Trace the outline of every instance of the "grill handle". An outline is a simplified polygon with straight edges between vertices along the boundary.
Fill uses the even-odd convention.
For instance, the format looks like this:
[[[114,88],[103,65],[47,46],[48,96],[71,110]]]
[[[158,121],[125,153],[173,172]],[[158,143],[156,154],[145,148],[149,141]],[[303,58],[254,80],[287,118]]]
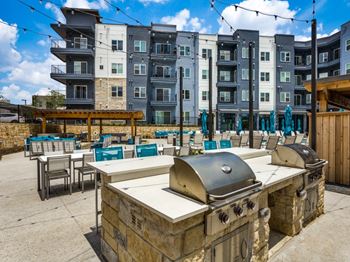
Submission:
[[[209,199],[213,201],[220,200],[224,199],[229,197],[246,191],[260,186],[262,185],[262,182],[258,181],[258,182],[254,184],[249,186],[232,192],[222,195],[217,195],[209,194]]]
[[[326,160],[319,160],[319,161],[313,164],[305,164],[306,168],[313,169],[319,168],[319,167],[323,166],[326,162]]]

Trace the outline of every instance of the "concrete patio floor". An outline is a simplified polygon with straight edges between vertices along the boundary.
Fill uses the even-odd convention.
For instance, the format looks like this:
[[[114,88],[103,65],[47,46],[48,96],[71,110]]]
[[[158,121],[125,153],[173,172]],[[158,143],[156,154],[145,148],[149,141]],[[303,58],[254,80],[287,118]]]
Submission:
[[[23,157],[23,152],[4,156],[0,164],[0,255],[1,261],[101,261],[98,253],[99,247],[99,242],[94,230],[95,219],[94,212],[94,191],[92,187],[83,194],[75,187],[72,196],[60,186],[55,189],[51,198],[45,201],[41,201],[36,190],[36,162]],[[272,262],[307,261],[350,261],[350,196],[326,191],[326,214],[311,224],[298,235],[289,241],[270,258]]]

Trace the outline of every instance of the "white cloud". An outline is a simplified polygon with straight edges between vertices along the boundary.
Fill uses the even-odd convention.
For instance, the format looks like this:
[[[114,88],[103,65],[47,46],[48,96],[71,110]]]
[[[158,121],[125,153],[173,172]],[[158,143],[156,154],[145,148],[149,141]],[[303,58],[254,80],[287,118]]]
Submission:
[[[296,35],[295,38],[296,41],[310,41],[311,39],[311,34],[310,36],[311,32],[309,35]],[[318,39],[321,38],[327,37],[336,33],[340,31],[340,30],[336,28],[337,29],[335,29],[328,34],[329,33],[317,33],[317,37]]]
[[[55,15],[57,20],[63,23],[67,22],[66,21],[65,18],[60,9],[60,8],[55,5],[50,3],[51,2],[47,2],[45,5],[45,8],[51,10]]]
[[[45,95],[49,95],[50,91],[50,89],[48,88],[41,88],[34,94],[37,95],[44,96]]]
[[[276,18],[262,15],[256,15],[256,13],[243,10],[239,8],[235,11],[235,6],[229,6],[223,10],[221,15],[236,29],[242,29],[259,30],[260,34],[267,35],[272,35],[278,33],[290,33],[290,27],[293,23],[289,20],[281,19],[274,20]],[[237,4],[240,6],[255,10],[258,10],[266,13],[277,14],[281,16],[288,17],[294,17],[297,11],[291,10],[288,1],[274,0],[246,0]],[[230,33],[230,27],[219,19],[218,20],[221,25],[218,33]]]
[[[31,100],[31,95],[28,91],[21,89],[18,85],[14,84],[11,84],[7,86],[3,86],[0,90],[0,94],[4,96],[7,99],[12,100],[21,101],[21,99],[26,99],[29,104]]]
[[[51,55],[43,61],[36,62],[28,60],[23,60],[14,68],[9,72],[8,77],[5,81],[30,85],[30,86],[34,88],[43,87],[62,87],[62,85],[56,81],[50,78],[51,65],[62,64],[62,62],[52,55]]]
[[[11,27],[0,23],[0,58],[1,56],[0,63],[0,72],[5,72],[9,70],[15,66],[21,59],[21,55],[16,49],[16,43],[18,36],[18,32],[17,28]],[[4,21],[0,19],[0,21],[4,22],[6,21]]]
[[[103,0],[91,1],[91,2],[87,0],[67,0],[64,6],[69,7],[77,8],[94,9],[108,9],[108,4]]]
[[[38,41],[37,44],[43,47],[47,46],[49,42],[46,40],[46,41],[42,39]]]
[[[144,6],[145,4],[145,6],[153,3],[156,4],[164,4],[170,0],[139,0],[139,2],[141,2]]]
[[[203,27],[204,20],[197,17],[195,17],[191,18],[190,11],[187,9],[183,9],[175,14],[175,16],[166,16],[161,18],[162,23],[175,25],[177,26],[177,30],[182,31],[180,30],[197,31],[201,33],[205,33],[208,32],[208,27]]]

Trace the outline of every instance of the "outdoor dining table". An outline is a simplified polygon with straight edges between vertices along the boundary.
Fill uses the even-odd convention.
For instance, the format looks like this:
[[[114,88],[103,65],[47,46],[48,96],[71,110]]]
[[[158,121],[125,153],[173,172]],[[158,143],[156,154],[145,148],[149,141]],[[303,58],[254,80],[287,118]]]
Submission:
[[[93,152],[89,150],[74,150],[73,153],[68,153],[64,154],[62,150],[62,152],[53,152],[48,155],[44,155],[37,158],[37,191],[41,193],[40,194],[41,200],[45,200],[46,191],[45,184],[45,167],[47,163],[47,159],[50,157],[65,156],[71,156],[71,160],[73,164],[73,169],[74,171],[75,163],[77,162],[81,162],[83,159],[83,155],[86,154],[93,154]]]

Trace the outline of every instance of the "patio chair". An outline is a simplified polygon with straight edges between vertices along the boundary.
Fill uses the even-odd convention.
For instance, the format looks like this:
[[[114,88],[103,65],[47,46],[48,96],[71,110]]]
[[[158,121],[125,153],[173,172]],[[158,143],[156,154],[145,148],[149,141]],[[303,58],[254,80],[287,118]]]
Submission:
[[[127,159],[134,158],[134,150],[124,150],[124,159]]]
[[[42,145],[44,154],[47,152],[54,152],[54,149],[52,141],[42,141]]]
[[[232,147],[240,147],[241,145],[242,136],[237,135],[233,135],[233,137],[232,135],[230,139],[231,141]]]
[[[260,135],[257,135],[253,136],[253,147],[251,148],[257,149],[261,149],[262,142],[263,138],[264,137]]]
[[[87,166],[87,163],[90,162],[94,162],[94,155],[92,154],[83,154],[83,158],[82,165],[83,166],[75,168],[78,172],[78,184],[80,188],[80,181],[81,183],[82,189],[82,193],[84,193],[84,176],[90,176],[90,181],[92,181],[92,175],[95,174],[95,170],[91,167]],[[80,179],[81,176],[81,181]]]
[[[183,137],[183,145],[185,146],[189,146],[190,142],[190,134],[184,134]]]
[[[213,150],[217,149],[217,142],[213,140],[214,141],[212,141],[206,140],[208,141],[204,141],[203,144],[204,150]]]
[[[169,144],[173,145],[173,140],[175,136],[174,134],[168,134],[167,139],[167,144]]]
[[[224,140],[229,140],[230,136],[231,136],[230,131],[225,131],[222,135],[221,139]]]
[[[243,134],[241,137],[241,146],[247,146],[248,145],[249,135],[250,134]]]
[[[300,144],[302,143],[304,139],[304,135],[302,134],[297,134],[296,136],[295,143]]]
[[[227,139],[225,140],[223,139],[219,141],[219,144],[221,149],[230,148],[232,147],[231,142],[231,141]]]
[[[114,160],[123,159],[123,147],[121,146],[115,146],[117,147],[100,148],[96,148],[95,151],[95,160],[98,161],[103,161]]]
[[[194,137],[194,145],[197,146],[201,146],[203,142],[203,134],[199,133],[201,134],[196,133]]]
[[[266,147],[265,149],[268,150],[275,150],[278,144],[280,137],[278,136],[269,136],[269,138],[267,142]]]
[[[142,157],[157,156],[158,154],[158,149],[157,144],[153,143],[155,144],[148,144],[140,145],[136,145],[135,149],[135,153],[136,157]]]
[[[134,140],[134,144],[136,145],[140,145],[141,143],[141,136],[135,136]]]
[[[220,134],[214,134],[213,141],[216,141],[217,143],[221,142],[219,141],[222,140],[222,135]]]
[[[294,136],[288,136],[285,138],[284,145],[294,144],[296,139],[296,137]]]
[[[43,155],[44,154],[42,144],[42,142],[38,141],[32,141],[30,144],[30,158],[32,161],[32,157],[37,156]]]
[[[163,150],[163,155],[175,156],[176,151],[175,149],[177,148],[173,147],[164,147]]]
[[[63,152],[64,150],[64,148],[63,141],[59,140],[57,141],[53,141],[52,144],[53,142],[54,151],[57,152]]]
[[[190,153],[190,147],[186,146],[184,146],[180,148],[178,156],[182,157],[183,156],[188,156]]]
[[[64,179],[64,184],[68,183],[68,179],[69,180],[69,184],[70,194],[72,193],[71,174],[71,157],[69,156],[58,156],[54,157],[48,157],[47,160],[47,171],[45,171],[45,176],[47,199],[49,199],[50,183],[51,180],[62,179]]]
[[[75,141],[73,140],[66,140],[68,141],[63,141],[63,148],[65,153],[73,153],[75,148]]]

